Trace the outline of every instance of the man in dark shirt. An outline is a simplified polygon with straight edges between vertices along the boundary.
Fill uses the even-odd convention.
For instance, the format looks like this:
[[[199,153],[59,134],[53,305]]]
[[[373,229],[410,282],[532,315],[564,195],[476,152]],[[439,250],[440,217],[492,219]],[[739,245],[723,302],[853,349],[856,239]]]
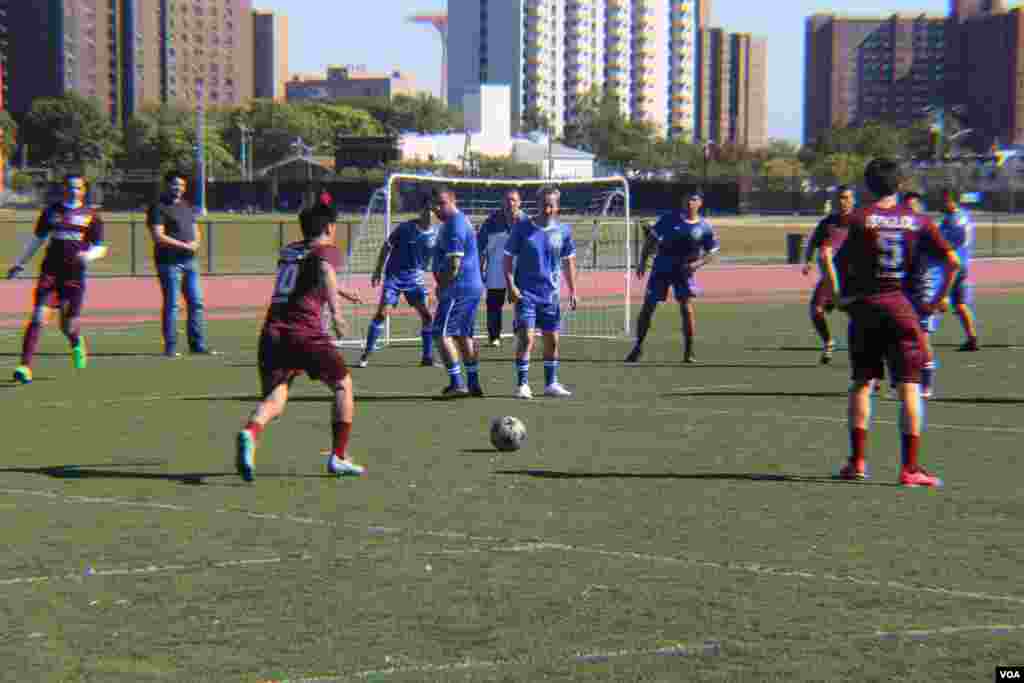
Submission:
[[[183,293],[187,308],[187,330],[190,353],[211,355],[215,353],[207,346],[203,295],[200,282],[200,274],[196,256],[200,247],[201,239],[196,210],[184,197],[188,183],[182,174],[173,172],[167,175],[167,191],[148,212],[147,221],[154,243],[154,257],[163,294],[162,327],[164,342],[164,355],[168,357],[181,356],[177,349],[178,290]]]

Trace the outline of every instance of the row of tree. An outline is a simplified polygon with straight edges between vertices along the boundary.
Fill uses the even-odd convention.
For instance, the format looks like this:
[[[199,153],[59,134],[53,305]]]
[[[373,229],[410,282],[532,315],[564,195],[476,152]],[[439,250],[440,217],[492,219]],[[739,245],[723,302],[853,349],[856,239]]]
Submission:
[[[909,129],[880,123],[830,130],[804,147],[778,140],[759,150],[729,144],[709,146],[676,138],[662,138],[651,124],[625,117],[616,98],[595,91],[578,103],[576,120],[564,129],[562,143],[593,152],[601,162],[626,172],[717,177],[760,177],[784,186],[789,180],[812,177],[828,184],[857,182],[867,159],[882,154],[918,159],[930,155],[934,141],[926,121]],[[239,177],[244,145],[256,170],[295,154],[295,140],[300,139],[317,155],[332,156],[337,136],[379,136],[407,132],[433,133],[461,129],[463,116],[430,95],[376,99],[359,98],[329,102],[277,103],[260,99],[242,107],[207,111],[205,145],[210,176]],[[0,127],[8,154],[16,141],[26,146],[29,165],[56,168],[78,167],[94,175],[105,175],[112,168],[162,173],[172,168],[191,168],[196,155],[196,112],[173,105],[153,106],[138,112],[122,130],[114,127],[96,102],[72,93],[58,98],[40,98],[19,122],[0,111]],[[467,173],[517,176],[528,175],[534,170],[505,158],[473,156],[462,161]],[[551,124],[537,111],[526,112],[523,128],[549,130]],[[403,164],[421,171],[430,164]]]

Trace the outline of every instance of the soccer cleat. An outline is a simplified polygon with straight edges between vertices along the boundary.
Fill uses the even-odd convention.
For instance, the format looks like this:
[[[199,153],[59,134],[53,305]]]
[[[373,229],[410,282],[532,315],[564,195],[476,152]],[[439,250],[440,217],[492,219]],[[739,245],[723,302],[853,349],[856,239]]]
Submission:
[[[364,368],[368,367],[368,358],[366,355],[362,355],[356,364],[356,367],[360,368]]]
[[[961,352],[974,352],[979,351],[979,346],[977,338],[969,338],[965,343],[960,346],[957,350]]]
[[[922,468],[918,468],[915,470],[901,470],[899,483],[904,486],[911,487],[933,487],[937,488],[943,486],[943,481],[939,478],[930,474]]]
[[[427,357],[429,358],[422,358],[420,364],[421,367],[444,367],[444,365],[438,361],[432,360],[434,359]]]
[[[88,355],[86,343],[84,337],[80,337],[77,345],[73,347],[71,352],[73,365],[75,369],[81,370],[86,368],[88,364]]]
[[[204,348],[202,349],[194,350],[190,350],[188,354],[192,355],[207,356],[214,357],[223,355],[224,354],[220,351],[208,348]]]
[[[635,363],[639,361],[642,355],[642,348],[639,346],[634,346],[627,356],[624,360],[625,363]]]
[[[930,386],[922,386],[921,391],[921,399],[929,399],[933,398],[934,394],[934,389]]]
[[[32,383],[33,379],[31,368],[22,364],[14,370],[13,377],[14,381],[24,385]]]
[[[468,388],[450,385],[444,389],[441,394],[442,398],[446,398],[450,399],[466,397],[470,395]]]
[[[517,391],[516,389],[515,397],[519,399],[532,399],[533,397],[532,390],[528,384],[523,384],[518,386]]]
[[[835,349],[835,344],[832,342],[828,342],[823,347],[820,363],[823,365],[827,365],[832,362]]]
[[[347,458],[341,458],[332,453],[327,456],[326,468],[328,473],[339,477],[346,476],[360,476],[365,473],[366,469],[364,466],[357,465]]]
[[[870,478],[866,465],[863,461],[857,462],[849,460],[846,465],[841,468],[836,478],[848,481],[862,481]]]
[[[238,433],[236,440],[236,469],[238,473],[245,482],[253,482],[256,442],[250,430],[244,429]]]
[[[500,348],[501,346],[501,342],[500,338],[497,338],[490,340],[489,345],[492,348]]]
[[[477,385],[476,386],[470,387],[468,391],[470,396],[475,397],[484,397],[485,395],[483,391],[481,386]]]
[[[572,396],[572,393],[559,383],[555,382],[547,386],[544,391],[544,395],[551,397],[566,398]]]
[[[684,358],[683,362],[686,364],[694,364],[698,362],[695,355],[692,351],[688,351],[684,353]]]
[[[173,350],[166,350],[162,355],[166,358],[178,358],[182,356],[180,352]]]

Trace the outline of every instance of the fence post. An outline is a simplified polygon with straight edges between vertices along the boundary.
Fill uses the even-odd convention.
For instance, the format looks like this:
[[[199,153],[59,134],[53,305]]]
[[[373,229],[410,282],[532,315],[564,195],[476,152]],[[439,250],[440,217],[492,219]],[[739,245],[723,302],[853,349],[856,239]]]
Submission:
[[[136,250],[137,244],[136,227],[136,222],[134,219],[130,221],[130,274],[133,276],[137,275],[137,257]]]
[[[352,257],[353,249],[353,245],[352,241],[353,235],[353,224],[351,221],[346,223],[347,229],[347,237],[346,258],[349,263]]]
[[[597,270],[598,262],[598,250],[600,242],[600,225],[599,221],[595,219],[592,240],[592,269]]]
[[[278,241],[279,251],[283,249],[285,244],[285,230],[283,221],[278,223]]]
[[[207,242],[207,273],[212,275],[215,271],[214,256],[215,252],[214,247],[214,224],[211,220],[206,222]]]

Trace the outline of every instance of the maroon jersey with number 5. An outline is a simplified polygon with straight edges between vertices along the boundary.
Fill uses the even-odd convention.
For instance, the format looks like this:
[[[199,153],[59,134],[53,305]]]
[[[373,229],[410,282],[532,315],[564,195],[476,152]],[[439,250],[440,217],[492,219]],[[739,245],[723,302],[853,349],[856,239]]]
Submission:
[[[933,222],[926,216],[917,213],[905,206],[886,208],[873,205],[856,210],[840,220],[848,228],[847,237],[835,258],[842,296],[860,299],[881,294],[901,291],[914,266],[914,259],[921,256],[917,248],[918,244],[926,244],[940,254],[951,249]],[[832,241],[827,238],[824,243],[830,245]],[[921,240],[926,234],[928,239]]]
[[[337,271],[341,263],[341,254],[335,245],[314,245],[304,242],[295,242],[284,247],[280,252],[274,289],[264,328],[270,330],[285,331],[294,336],[323,335],[324,331],[321,314],[327,301],[322,284],[321,263],[326,262]]]

